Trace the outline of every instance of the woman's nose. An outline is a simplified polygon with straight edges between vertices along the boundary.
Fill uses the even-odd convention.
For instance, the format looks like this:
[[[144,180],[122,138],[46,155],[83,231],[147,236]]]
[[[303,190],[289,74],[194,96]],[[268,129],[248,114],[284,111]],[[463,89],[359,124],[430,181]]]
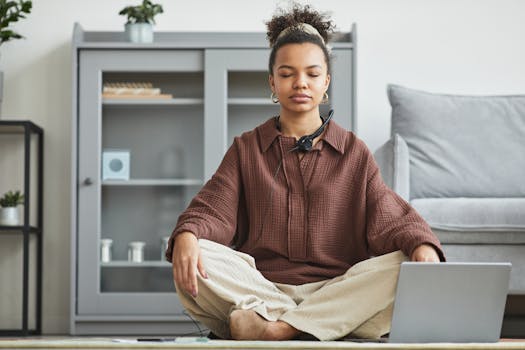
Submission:
[[[297,78],[294,83],[294,88],[298,89],[302,88],[306,88],[307,87],[307,83],[306,78],[304,75],[300,74],[297,77]]]

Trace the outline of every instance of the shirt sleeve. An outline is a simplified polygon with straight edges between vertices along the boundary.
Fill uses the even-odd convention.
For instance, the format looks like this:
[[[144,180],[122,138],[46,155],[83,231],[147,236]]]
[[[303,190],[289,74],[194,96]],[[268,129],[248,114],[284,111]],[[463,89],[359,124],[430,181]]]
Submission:
[[[172,252],[175,237],[182,232],[191,232],[198,238],[208,239],[223,244],[228,245],[233,239],[237,225],[237,217],[240,193],[241,193],[241,181],[239,159],[236,145],[234,142],[226,153],[216,172],[193,199],[187,209],[179,216],[178,221],[168,243],[168,248],[166,252],[166,259],[171,262]]]
[[[382,180],[378,166],[369,150],[365,148],[364,158],[366,165],[367,182],[366,197],[366,207],[367,237],[370,253],[377,256],[401,249],[409,258],[415,248],[422,244],[431,244],[436,250],[442,262],[446,260],[440,243],[426,222],[409,203],[388,187]]]

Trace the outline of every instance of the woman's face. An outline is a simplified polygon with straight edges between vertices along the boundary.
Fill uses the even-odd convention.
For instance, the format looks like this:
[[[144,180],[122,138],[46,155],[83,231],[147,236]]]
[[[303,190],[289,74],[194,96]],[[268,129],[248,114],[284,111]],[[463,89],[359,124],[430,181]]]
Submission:
[[[317,109],[323,98],[324,93],[327,91],[330,81],[330,76],[327,71],[327,66],[322,48],[312,43],[303,43],[301,44],[287,44],[283,46],[277,51],[273,68],[273,73],[269,78],[270,85],[272,90],[279,100],[281,105],[281,109],[296,113],[307,112]]]

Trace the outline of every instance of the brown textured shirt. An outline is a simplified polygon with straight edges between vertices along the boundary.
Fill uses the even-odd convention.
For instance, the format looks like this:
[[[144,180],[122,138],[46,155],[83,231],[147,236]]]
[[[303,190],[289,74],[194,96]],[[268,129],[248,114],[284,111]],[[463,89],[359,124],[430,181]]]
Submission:
[[[200,238],[208,239],[225,245],[235,245],[236,249],[253,256],[259,271],[270,281],[297,285],[332,278],[342,274],[353,265],[368,258],[401,249],[408,257],[419,244],[428,243],[436,247],[442,261],[444,256],[439,242],[427,224],[411,206],[384,184],[374,158],[364,143],[354,133],[347,131],[331,120],[319,142],[300,161],[297,152],[289,152],[295,146],[295,138],[285,136],[276,128],[275,119],[271,118],[260,126],[235,138],[216,172],[200,191],[180,217],[172,235],[166,257],[171,262],[173,238],[181,232],[190,231]]]

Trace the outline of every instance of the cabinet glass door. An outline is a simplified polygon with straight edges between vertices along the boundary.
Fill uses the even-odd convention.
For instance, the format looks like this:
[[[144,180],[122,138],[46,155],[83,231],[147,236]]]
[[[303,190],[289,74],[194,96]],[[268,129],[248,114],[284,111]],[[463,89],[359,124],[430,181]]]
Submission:
[[[202,51],[159,51],[154,53],[140,50],[104,51],[81,51],[79,83],[78,246],[78,314],[96,314],[173,315],[182,313],[183,309],[178,301],[172,279],[171,264],[164,260],[165,243],[176,223],[177,218],[202,186],[204,178],[204,80]]]
[[[227,148],[232,144],[234,137],[252,129],[263,123],[270,118],[279,114],[279,105],[272,102],[270,98],[271,91],[268,80],[268,62],[270,50],[264,49],[253,49],[249,50],[206,50],[205,84],[206,95],[211,97],[206,99],[205,130],[215,130],[206,138],[205,157],[205,178],[209,178],[217,168]],[[326,104],[321,105],[321,115],[327,115],[330,108],[334,108],[335,112],[334,117],[338,124],[352,131],[352,96],[347,96],[348,92],[352,91],[351,62],[351,53],[347,50],[341,50],[333,49],[332,78],[328,93],[331,100]]]

